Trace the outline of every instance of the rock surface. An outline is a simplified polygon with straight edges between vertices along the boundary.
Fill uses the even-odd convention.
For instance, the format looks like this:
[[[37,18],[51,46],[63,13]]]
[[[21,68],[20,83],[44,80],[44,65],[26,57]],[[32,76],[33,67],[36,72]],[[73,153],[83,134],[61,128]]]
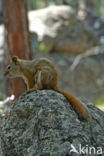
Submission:
[[[98,147],[104,148],[104,123],[103,121],[104,117],[104,113],[97,108],[93,105],[89,103],[84,102],[88,108],[92,118],[90,122],[84,121],[79,120],[77,115],[73,109],[63,95],[51,90],[44,90],[40,91],[36,91],[26,94],[23,98],[16,101],[12,108],[9,116],[3,123],[0,135],[0,156],[67,156],[69,155],[78,156],[81,154],[69,153],[73,145],[79,152],[79,147],[80,143],[83,147],[92,147],[92,146],[96,149],[96,153]],[[94,156],[93,150],[90,156]]]
[[[30,32],[37,34],[39,43],[44,43],[45,45],[49,50],[50,51],[62,52],[62,53],[66,52],[70,54],[75,54],[82,53],[87,49],[99,44],[99,40],[95,33],[90,30],[86,29],[86,25],[85,27],[83,20],[82,22],[78,20],[77,16],[74,9],[72,7],[63,5],[62,6],[58,6],[50,7],[40,10],[36,11],[30,11],[28,14],[29,20],[29,24]],[[34,47],[35,49],[37,48],[35,47]]]

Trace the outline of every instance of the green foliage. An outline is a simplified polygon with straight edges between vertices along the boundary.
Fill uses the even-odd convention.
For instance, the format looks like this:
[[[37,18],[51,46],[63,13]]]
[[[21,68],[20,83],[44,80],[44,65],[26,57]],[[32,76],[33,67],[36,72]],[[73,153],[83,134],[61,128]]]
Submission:
[[[49,1],[51,0],[43,0],[45,1],[39,0],[27,0],[28,9],[31,10],[40,9],[44,7],[49,4]]]
[[[39,46],[39,51],[42,52],[48,53],[50,50],[51,49],[44,44],[45,43],[40,43]]]
[[[95,3],[95,10],[98,15],[104,17],[104,0],[96,0]]]
[[[0,93],[0,101],[3,100],[3,96],[1,92]]]
[[[27,1],[28,9],[29,10],[34,10],[43,8],[48,6],[54,3],[54,4],[58,5],[62,4],[62,1],[58,0],[43,0],[45,1],[41,0],[25,0]],[[95,10],[97,14],[103,17],[104,17],[104,0],[96,0],[94,1],[95,3]],[[66,1],[69,2],[71,1],[71,3],[74,1],[68,0]]]
[[[93,102],[97,107],[104,110],[104,94],[99,94],[101,95],[97,96]]]
[[[3,100],[3,96],[4,95],[0,94],[0,101]]]
[[[43,0],[45,1],[41,0],[27,0],[28,10],[32,10],[44,8],[54,3],[57,4],[62,4],[62,1],[58,0],[53,1],[55,0]]]

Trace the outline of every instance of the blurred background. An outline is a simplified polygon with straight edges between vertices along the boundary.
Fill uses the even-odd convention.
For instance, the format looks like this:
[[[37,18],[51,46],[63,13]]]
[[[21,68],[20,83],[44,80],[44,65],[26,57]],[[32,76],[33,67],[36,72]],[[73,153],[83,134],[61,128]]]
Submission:
[[[70,93],[82,100],[86,100],[93,103],[99,107],[100,109],[104,110],[104,0],[54,0],[56,1],[48,0],[21,0],[23,1],[18,0],[12,1],[14,0],[0,0],[0,68],[0,100],[3,101],[7,97],[13,94],[17,97],[25,90],[25,86],[21,80],[18,81],[18,79],[10,80],[3,75],[4,68],[8,63],[10,59],[13,55],[17,55],[21,58],[28,59],[33,59],[39,57],[46,57],[53,61],[59,71],[60,75],[59,86]]]

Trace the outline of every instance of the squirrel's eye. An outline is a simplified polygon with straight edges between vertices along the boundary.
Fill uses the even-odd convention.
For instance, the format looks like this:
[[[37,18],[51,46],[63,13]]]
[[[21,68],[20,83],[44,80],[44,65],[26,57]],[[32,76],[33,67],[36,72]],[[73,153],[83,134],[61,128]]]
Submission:
[[[11,66],[9,64],[7,68],[9,71],[11,68]]]

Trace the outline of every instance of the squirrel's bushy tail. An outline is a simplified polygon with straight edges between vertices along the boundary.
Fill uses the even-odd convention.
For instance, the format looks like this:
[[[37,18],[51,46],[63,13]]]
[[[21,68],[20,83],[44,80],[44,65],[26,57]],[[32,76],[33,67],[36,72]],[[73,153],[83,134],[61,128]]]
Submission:
[[[78,100],[76,99],[78,98],[76,98],[72,95],[66,92],[57,86],[57,87],[53,89],[58,92],[63,94],[68,100],[74,109],[77,113],[80,118],[87,120],[89,115],[88,116],[88,111],[86,107]]]

